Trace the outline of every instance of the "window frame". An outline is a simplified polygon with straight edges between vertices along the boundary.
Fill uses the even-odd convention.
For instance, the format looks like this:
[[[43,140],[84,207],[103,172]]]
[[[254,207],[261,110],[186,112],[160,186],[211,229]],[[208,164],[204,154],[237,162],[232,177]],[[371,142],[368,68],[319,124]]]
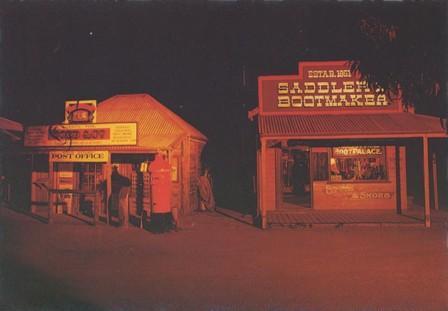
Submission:
[[[329,148],[328,167],[328,183],[340,184],[343,183],[371,184],[374,183],[390,183],[390,178],[388,164],[388,157],[387,146],[383,145],[376,146],[362,145],[356,146],[333,146]],[[331,159],[355,159],[358,158],[384,158],[385,177],[384,179],[364,180],[339,180],[341,181],[331,179]],[[352,147],[379,147],[383,150],[382,155],[378,156],[367,155],[345,156],[333,156],[334,148],[343,148],[345,147],[349,148]]]

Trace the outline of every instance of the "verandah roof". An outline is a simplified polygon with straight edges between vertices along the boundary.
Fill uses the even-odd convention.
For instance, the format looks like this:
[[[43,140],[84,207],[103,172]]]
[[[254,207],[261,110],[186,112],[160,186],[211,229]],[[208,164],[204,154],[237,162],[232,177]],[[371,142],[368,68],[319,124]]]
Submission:
[[[259,115],[259,132],[262,137],[285,137],[308,139],[341,138],[367,138],[422,137],[448,137],[440,119],[435,117],[404,112],[397,113],[359,114],[332,115]]]

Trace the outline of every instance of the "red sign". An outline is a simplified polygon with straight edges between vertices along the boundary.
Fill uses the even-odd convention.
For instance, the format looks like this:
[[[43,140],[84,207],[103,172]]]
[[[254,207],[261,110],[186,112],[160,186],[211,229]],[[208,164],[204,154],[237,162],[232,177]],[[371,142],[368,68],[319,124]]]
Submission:
[[[299,76],[269,76],[259,77],[259,101],[260,113],[315,113],[321,111],[326,113],[330,111],[344,112],[349,111],[392,111],[397,110],[399,106],[397,100],[388,97],[382,89],[371,89],[365,81],[361,80],[359,74],[351,72],[348,61],[339,61],[335,62],[299,62]]]
[[[101,140],[110,139],[110,128],[106,128],[84,129],[61,129],[56,127],[48,132],[48,139],[51,140],[74,139],[79,140],[79,139],[86,140]]]
[[[62,124],[42,126],[30,126],[25,129],[24,145],[27,147],[51,147],[74,146],[104,146],[127,145],[137,145],[137,123],[97,123],[95,124]]]
[[[65,101],[65,123],[96,123],[96,104],[97,106],[96,100],[82,100],[78,101]]]

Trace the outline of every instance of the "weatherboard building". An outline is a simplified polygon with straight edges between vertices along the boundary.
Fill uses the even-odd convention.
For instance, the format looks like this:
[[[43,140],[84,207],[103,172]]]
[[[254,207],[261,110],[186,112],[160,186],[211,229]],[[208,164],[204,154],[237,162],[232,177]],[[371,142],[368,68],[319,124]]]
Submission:
[[[170,194],[171,210],[177,211],[179,215],[189,214],[198,207],[197,185],[201,167],[200,156],[207,139],[203,134],[148,94],[115,95],[95,105],[97,101],[66,101],[65,122],[58,124],[26,127],[24,139],[25,151],[30,156],[31,210],[37,214],[42,214],[51,221],[57,214],[62,213],[93,221],[109,219],[108,200],[111,193],[111,178],[112,168],[116,167],[119,173],[131,181],[130,190],[127,197],[130,219],[141,219],[142,215],[149,216],[154,206],[150,167],[157,154],[161,155],[169,162]]]
[[[394,211],[399,215],[408,208],[407,161],[411,158],[407,150],[419,150],[420,154],[411,156],[420,158],[424,199],[424,224],[430,227],[430,198],[437,206],[437,171],[433,146],[447,140],[447,134],[439,118],[418,114],[404,110],[400,97],[387,94],[381,89],[373,89],[355,73],[351,71],[347,61],[328,62],[299,62],[298,75],[272,76],[261,76],[258,80],[259,103],[254,114],[258,117],[259,148],[257,154],[257,213],[261,220],[261,226],[265,228],[274,221],[288,220],[288,215],[310,211],[331,210],[335,211],[350,210],[385,210]],[[433,183],[431,192],[430,179]]]

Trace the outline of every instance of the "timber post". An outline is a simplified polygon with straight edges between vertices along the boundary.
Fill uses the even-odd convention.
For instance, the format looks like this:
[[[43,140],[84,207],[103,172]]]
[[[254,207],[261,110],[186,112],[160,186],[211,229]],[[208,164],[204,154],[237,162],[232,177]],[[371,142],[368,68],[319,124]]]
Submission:
[[[429,156],[428,151],[429,153],[428,142],[428,137],[424,136],[423,139],[423,160],[424,182],[424,215],[425,225],[426,229],[431,227],[430,208],[430,196],[429,173]]]

